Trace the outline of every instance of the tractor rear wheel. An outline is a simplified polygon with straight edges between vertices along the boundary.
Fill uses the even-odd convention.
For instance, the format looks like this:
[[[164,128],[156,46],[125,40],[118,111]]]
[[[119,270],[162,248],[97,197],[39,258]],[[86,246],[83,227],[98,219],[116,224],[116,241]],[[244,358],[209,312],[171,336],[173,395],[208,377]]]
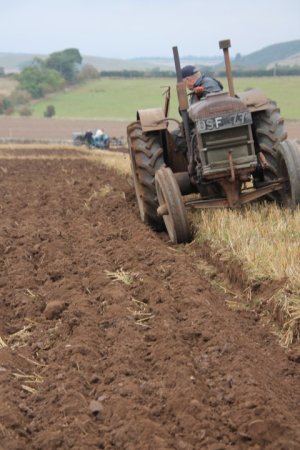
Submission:
[[[156,132],[148,132],[147,134],[143,132],[140,122],[135,122],[128,127],[128,141],[133,179],[140,215],[142,222],[150,226],[157,231],[164,229],[164,223],[162,217],[157,214],[158,203],[155,182],[155,173],[164,165],[163,150],[160,143],[159,134]]]
[[[258,151],[262,153],[267,164],[254,180],[255,187],[260,187],[262,183],[274,180],[278,178],[277,159],[277,154],[281,144],[287,137],[284,127],[284,121],[280,114],[280,110],[277,106],[276,102],[272,101],[269,108],[260,112],[253,114],[253,132],[255,141],[258,147]],[[271,200],[279,201],[278,193],[267,194],[266,199]]]
[[[186,213],[186,211],[178,184],[172,170],[168,167],[162,167],[157,172],[155,176],[155,181],[157,194],[160,207],[159,210],[163,217],[171,242],[176,244],[189,242],[190,238],[190,230]]]
[[[281,196],[283,206],[293,209],[300,203],[300,149],[294,141],[287,140],[283,142],[278,150],[277,158],[278,170],[279,176],[285,179],[284,185],[284,189],[278,192]]]

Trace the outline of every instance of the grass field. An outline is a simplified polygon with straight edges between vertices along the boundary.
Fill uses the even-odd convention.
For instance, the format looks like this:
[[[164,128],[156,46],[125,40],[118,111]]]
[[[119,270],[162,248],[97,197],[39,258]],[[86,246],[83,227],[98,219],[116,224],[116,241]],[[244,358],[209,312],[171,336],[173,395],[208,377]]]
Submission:
[[[47,98],[35,103],[33,107],[33,116],[42,117],[47,105],[54,104],[57,118],[89,118],[134,120],[137,108],[145,108],[160,107],[165,102],[162,93],[166,86],[171,86],[171,95],[170,116],[178,117],[177,107],[178,108],[175,79],[101,79],[77,88]],[[236,78],[235,83],[235,89],[237,93],[250,88],[261,88],[269,98],[276,100],[281,109],[282,114],[285,119],[300,120],[300,77],[275,77],[263,78]],[[226,80],[221,80],[226,90],[227,86]]]

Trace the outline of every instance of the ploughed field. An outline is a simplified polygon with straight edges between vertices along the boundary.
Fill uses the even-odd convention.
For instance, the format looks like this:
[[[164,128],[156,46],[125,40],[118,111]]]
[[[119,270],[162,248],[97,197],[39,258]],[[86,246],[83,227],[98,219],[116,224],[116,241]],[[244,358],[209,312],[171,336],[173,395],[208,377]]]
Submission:
[[[0,150],[1,259],[0,292],[0,449],[123,449],[210,449],[273,449],[300,449],[300,358],[281,348],[268,325],[264,326],[254,312],[232,310],[225,305],[231,294],[219,288],[199,258],[196,244],[171,247],[165,234],[156,234],[140,222],[131,181],[103,167],[87,150],[13,150]]]

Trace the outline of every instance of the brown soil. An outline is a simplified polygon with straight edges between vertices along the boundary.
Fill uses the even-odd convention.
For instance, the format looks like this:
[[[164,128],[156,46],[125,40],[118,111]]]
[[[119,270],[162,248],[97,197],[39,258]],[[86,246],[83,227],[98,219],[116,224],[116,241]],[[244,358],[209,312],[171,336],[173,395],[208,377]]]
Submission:
[[[84,132],[91,129],[93,131],[100,128],[110,136],[118,138],[122,137],[126,137],[126,129],[128,122],[126,121],[87,120],[55,119],[34,118],[28,117],[23,118],[7,117],[0,117],[0,137],[5,138],[32,139],[47,139],[72,140],[72,132]]]
[[[0,117],[0,137],[5,138],[36,139],[54,139],[71,140],[73,132],[85,131],[90,129],[95,130],[99,127],[112,137],[126,137],[126,128],[129,122],[127,121],[88,120],[52,119],[43,119],[45,118],[35,119],[30,117],[26,118]],[[286,121],[285,124],[289,139],[300,139],[300,122],[294,121]]]
[[[218,289],[199,267],[199,259],[191,250],[193,246],[171,246],[165,234],[155,234],[140,222],[135,204],[132,186],[129,181],[76,153],[73,158],[63,159],[58,151],[51,152],[51,158],[36,151],[22,160],[19,153],[12,159],[0,155],[1,256],[0,295],[0,335],[7,346],[0,349],[0,448],[5,450],[108,449],[148,450],[167,449],[237,449],[295,450],[300,448],[300,355],[289,358],[268,328],[263,326],[254,313],[232,311],[225,305],[229,295]],[[111,278],[112,274],[122,270],[133,275],[129,285]]]

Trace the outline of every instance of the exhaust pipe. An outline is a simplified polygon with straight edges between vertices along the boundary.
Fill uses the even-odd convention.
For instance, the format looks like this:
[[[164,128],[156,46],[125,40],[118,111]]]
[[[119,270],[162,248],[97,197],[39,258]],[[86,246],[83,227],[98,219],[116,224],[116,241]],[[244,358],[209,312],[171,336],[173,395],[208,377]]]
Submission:
[[[219,41],[219,49],[223,49],[225,65],[227,78],[230,96],[233,97],[235,96],[234,89],[232,73],[230,60],[229,53],[229,47],[231,47],[231,43],[229,39],[225,40]]]

